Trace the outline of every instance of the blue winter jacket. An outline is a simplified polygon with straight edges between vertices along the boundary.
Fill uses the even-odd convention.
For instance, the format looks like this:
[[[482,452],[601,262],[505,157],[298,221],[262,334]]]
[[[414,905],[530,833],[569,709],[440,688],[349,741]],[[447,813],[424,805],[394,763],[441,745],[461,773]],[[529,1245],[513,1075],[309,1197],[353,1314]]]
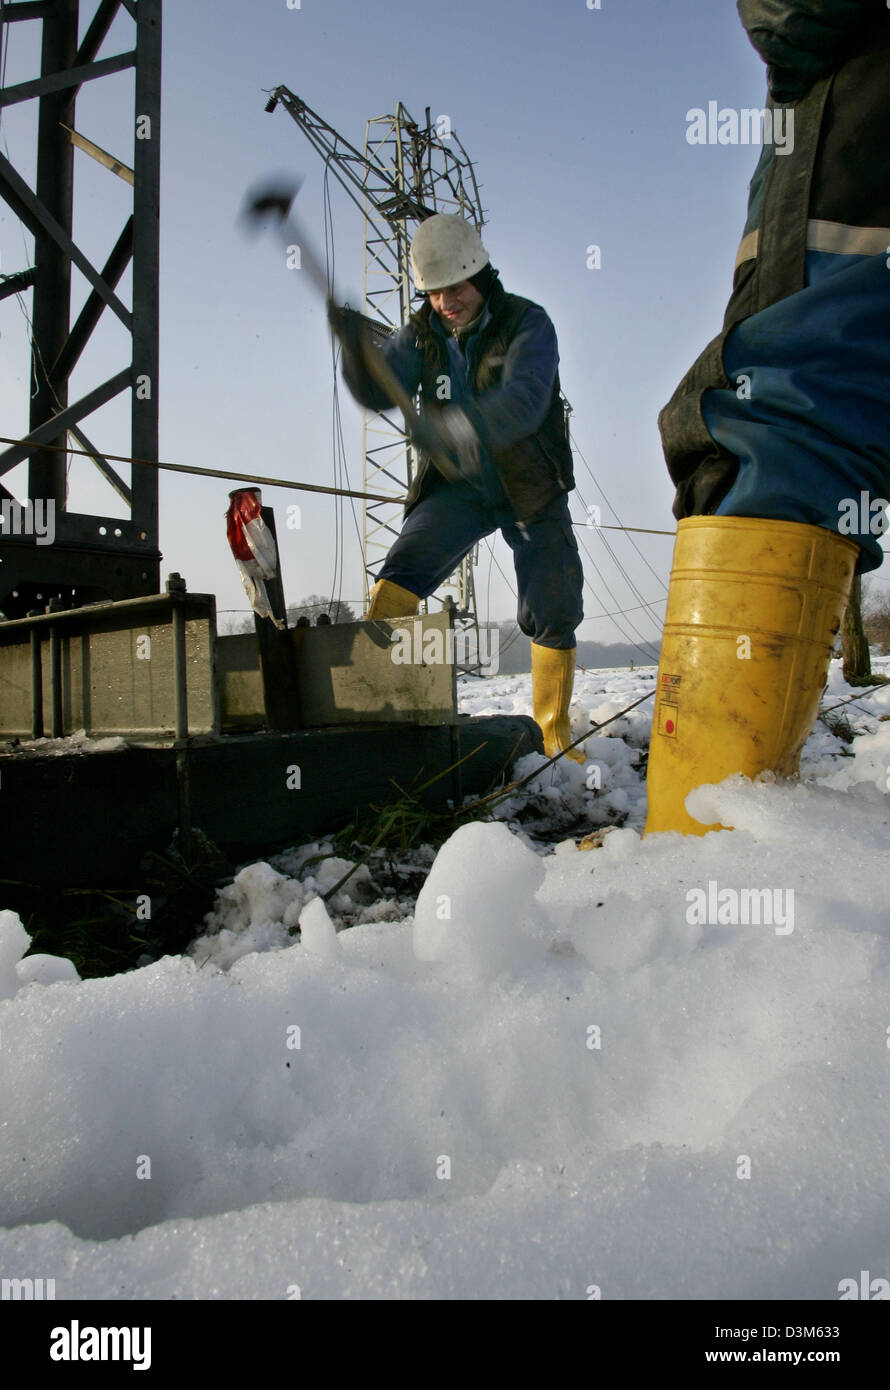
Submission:
[[[557,335],[544,308],[507,291],[495,280],[476,330],[460,345],[445,328],[427,301],[405,326],[377,345],[408,394],[421,393],[421,412],[460,408],[478,439],[480,468],[467,479],[482,490],[489,505],[506,520],[529,521],[558,495],[574,487],[571,454],[559,384]],[[384,392],[357,361],[344,355],[343,374],[354,396],[369,409],[384,410],[392,405]],[[421,449],[420,464],[407,494],[406,514],[434,487],[436,476],[429,456]]]
[[[861,545],[860,570],[872,569],[882,561],[881,524],[872,503],[890,498],[890,29],[890,9],[880,0],[739,0],[739,12],[751,40],[768,65],[769,113],[780,109],[789,148],[766,142],[751,184],[747,220],[736,260],[734,284],[721,332],[700,355],[659,417],[665,455],[676,489],[675,516],[710,514],[761,516],[822,525],[849,535]],[[859,500],[857,525],[852,524],[852,503]]]

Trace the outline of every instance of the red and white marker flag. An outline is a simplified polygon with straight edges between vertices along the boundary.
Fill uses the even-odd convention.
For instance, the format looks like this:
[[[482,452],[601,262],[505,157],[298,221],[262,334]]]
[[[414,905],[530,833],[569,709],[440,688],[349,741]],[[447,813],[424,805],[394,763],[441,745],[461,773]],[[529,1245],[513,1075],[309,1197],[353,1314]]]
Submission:
[[[286,623],[273,615],[264,581],[274,578],[278,572],[278,555],[274,538],[262,519],[260,488],[234,490],[229,494],[230,502],[226,517],[228,540],[239,570],[244,588],[253,611],[259,616],[270,619],[279,629],[284,629]]]

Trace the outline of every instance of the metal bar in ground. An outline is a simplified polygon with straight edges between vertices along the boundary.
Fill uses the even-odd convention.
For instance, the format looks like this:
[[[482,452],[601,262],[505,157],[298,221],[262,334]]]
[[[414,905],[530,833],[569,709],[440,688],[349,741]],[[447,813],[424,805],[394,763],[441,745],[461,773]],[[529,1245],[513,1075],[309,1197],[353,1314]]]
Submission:
[[[61,636],[57,627],[53,626],[50,630],[50,662],[51,684],[51,737],[60,739],[64,733],[63,718],[61,642]]]
[[[271,619],[254,615],[266,718],[269,729],[277,731],[288,731],[301,727],[299,696],[297,690],[296,657],[293,639],[286,626],[286,607],[274,515],[272,507],[262,507],[261,514],[274,542],[278,561],[275,578],[266,581],[266,590],[274,617],[285,625],[280,630]]]
[[[184,604],[179,601],[185,594],[185,581],[177,574],[170,574],[166,586],[166,590],[172,601],[173,657],[175,697],[175,733],[178,740],[186,739],[188,735],[187,664],[186,655],[185,626],[185,613]]]
[[[179,835],[179,852],[186,865],[190,865],[193,861],[194,838],[192,820],[190,774],[190,746],[186,743],[175,749],[175,763],[177,790],[177,819]]]
[[[36,740],[43,737],[44,731],[43,708],[42,644],[39,629],[33,628],[31,634],[31,686],[32,708],[32,738]]]

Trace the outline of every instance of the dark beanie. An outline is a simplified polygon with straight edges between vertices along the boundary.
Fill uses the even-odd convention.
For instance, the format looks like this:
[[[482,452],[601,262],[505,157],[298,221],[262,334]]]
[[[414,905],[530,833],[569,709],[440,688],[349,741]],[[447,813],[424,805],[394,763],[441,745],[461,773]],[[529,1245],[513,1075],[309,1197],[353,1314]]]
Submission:
[[[469,277],[468,283],[472,284],[486,301],[495,285],[499,280],[499,271],[488,264],[473,276]],[[430,292],[415,290],[414,297],[426,300]]]
[[[474,275],[469,278],[469,283],[473,285],[486,301],[499,277],[499,272],[488,263]]]

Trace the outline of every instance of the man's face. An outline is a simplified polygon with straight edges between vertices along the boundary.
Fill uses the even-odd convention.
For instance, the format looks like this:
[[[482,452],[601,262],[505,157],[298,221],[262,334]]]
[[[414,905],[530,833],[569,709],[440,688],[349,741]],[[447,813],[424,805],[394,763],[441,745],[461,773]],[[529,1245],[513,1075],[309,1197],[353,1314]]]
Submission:
[[[455,285],[429,292],[428,296],[433,309],[448,327],[461,327],[473,321],[481,312],[485,299],[469,281],[465,280]]]

